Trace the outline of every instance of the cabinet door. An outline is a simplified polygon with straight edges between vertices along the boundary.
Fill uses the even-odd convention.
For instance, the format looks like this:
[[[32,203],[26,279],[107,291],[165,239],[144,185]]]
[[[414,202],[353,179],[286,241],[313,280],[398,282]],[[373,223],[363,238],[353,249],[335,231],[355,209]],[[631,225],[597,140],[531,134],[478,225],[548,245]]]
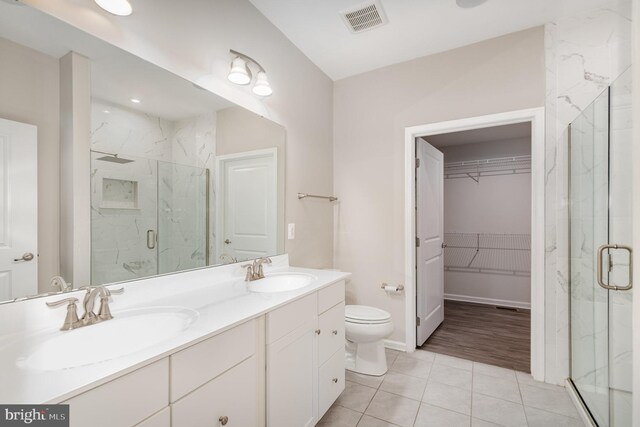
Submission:
[[[194,427],[219,426],[224,425],[228,427],[255,427],[257,423],[257,402],[258,396],[256,372],[257,372],[256,355],[248,359],[211,381],[171,405],[172,425],[178,427]]]
[[[307,322],[292,332],[278,340],[268,346],[267,355],[267,425],[271,427],[309,427],[315,425],[318,419],[318,392],[317,333],[317,317],[315,321]]]

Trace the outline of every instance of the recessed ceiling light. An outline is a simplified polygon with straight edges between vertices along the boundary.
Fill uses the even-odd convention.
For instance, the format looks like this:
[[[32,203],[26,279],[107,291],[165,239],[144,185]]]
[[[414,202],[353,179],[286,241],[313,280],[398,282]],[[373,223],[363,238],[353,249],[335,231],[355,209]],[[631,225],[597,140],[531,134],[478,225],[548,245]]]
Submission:
[[[464,8],[471,8],[476,7],[486,2],[488,0],[456,0],[456,3],[459,7]]]
[[[129,100],[133,103],[137,104],[141,103],[141,100],[136,98],[132,98]]]
[[[110,111],[108,110],[103,110],[101,111],[105,114],[110,114]]]
[[[110,13],[119,16],[126,16],[131,15],[132,11],[132,7],[128,0],[94,0],[98,6]]]

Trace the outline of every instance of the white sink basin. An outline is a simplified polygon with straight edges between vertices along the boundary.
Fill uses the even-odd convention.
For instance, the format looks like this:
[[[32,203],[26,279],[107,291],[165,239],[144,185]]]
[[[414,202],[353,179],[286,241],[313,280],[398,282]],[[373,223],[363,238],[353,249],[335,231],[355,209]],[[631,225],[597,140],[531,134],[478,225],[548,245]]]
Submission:
[[[43,371],[63,370],[102,362],[138,352],[164,341],[171,339],[185,330],[198,318],[198,311],[180,307],[152,307],[128,310],[115,313],[113,319],[70,331],[60,331],[34,345],[32,350],[24,357],[18,358],[17,364],[20,368]]]
[[[307,286],[313,281],[317,279],[315,276],[303,273],[272,273],[265,276],[265,278],[249,282],[249,290],[253,292],[265,293],[282,292],[294,290]]]

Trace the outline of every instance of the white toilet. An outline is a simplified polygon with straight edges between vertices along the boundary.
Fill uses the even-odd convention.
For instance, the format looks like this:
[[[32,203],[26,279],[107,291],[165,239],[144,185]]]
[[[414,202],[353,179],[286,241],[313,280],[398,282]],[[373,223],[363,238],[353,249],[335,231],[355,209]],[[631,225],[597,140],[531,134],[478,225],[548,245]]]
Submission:
[[[346,369],[355,372],[368,375],[380,376],[387,372],[387,364],[383,340],[393,332],[393,325],[390,313],[377,308],[359,305],[346,305],[345,310],[346,358]]]

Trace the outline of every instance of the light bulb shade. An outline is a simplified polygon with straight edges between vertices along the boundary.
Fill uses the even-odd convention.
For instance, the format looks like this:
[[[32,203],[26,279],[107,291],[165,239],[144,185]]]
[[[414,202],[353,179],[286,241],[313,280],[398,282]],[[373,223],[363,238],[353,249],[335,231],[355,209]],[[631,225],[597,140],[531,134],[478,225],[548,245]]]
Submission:
[[[476,7],[486,2],[488,0],[456,0],[456,3],[459,7],[464,8],[471,8]]]
[[[132,7],[128,0],[94,0],[97,5],[108,12],[118,16],[126,16],[131,15],[132,11]]]
[[[253,93],[260,96],[268,96],[273,93],[272,89],[269,83],[265,72],[261,71],[257,74],[256,83],[252,89]]]
[[[228,75],[228,80],[236,84],[243,85],[250,83],[251,79],[251,73],[247,65],[246,61],[242,58],[236,57],[232,62],[230,71]]]

